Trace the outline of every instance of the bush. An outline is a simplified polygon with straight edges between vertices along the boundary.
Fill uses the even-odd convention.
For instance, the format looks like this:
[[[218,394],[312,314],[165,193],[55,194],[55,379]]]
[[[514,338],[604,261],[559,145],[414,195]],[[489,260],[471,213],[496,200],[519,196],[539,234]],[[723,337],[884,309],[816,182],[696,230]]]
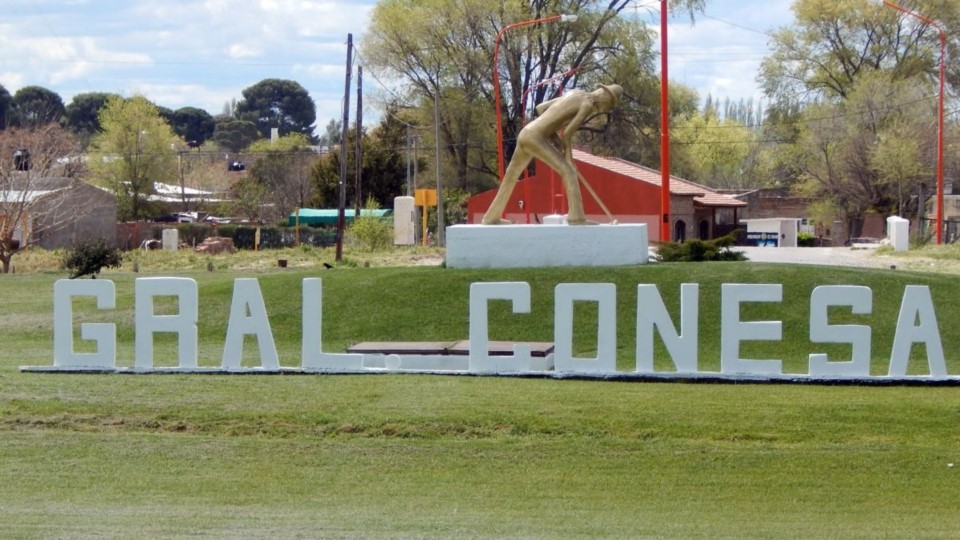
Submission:
[[[797,241],[798,247],[814,247],[816,239],[813,235],[805,232],[799,232],[798,234]]]
[[[372,215],[366,215],[362,215],[356,217],[347,232],[355,242],[368,251],[378,251],[390,248],[393,243],[393,228],[390,222]],[[370,210],[375,210],[379,207],[373,199],[368,199],[365,209]]]
[[[208,224],[202,223],[180,223],[175,227],[178,231],[179,243],[195,247],[203,242],[206,238],[214,236],[216,232],[215,228]]]
[[[72,279],[86,275],[91,275],[94,279],[102,268],[119,268],[122,263],[122,252],[116,248],[108,247],[105,241],[101,237],[100,239],[80,241],[76,243],[64,254],[63,267],[71,272],[70,278]]]
[[[710,240],[689,240],[685,242],[672,242],[660,243],[657,248],[657,259],[662,262],[691,262],[714,261],[742,261],[747,260],[744,252],[731,249],[735,242],[736,230],[725,236]]]

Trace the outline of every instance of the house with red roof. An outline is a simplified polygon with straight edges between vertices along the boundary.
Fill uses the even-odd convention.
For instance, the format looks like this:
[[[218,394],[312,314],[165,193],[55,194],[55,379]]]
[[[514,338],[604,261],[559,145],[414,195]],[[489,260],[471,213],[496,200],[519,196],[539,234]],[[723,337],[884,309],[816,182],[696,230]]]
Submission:
[[[587,219],[608,224],[611,220],[604,210],[604,205],[618,223],[645,223],[648,227],[648,237],[652,240],[659,238],[661,222],[660,217],[660,196],[661,172],[622,159],[598,156],[579,150],[573,150],[574,163],[603,205],[594,198],[586,186],[581,185],[581,192]],[[671,239],[676,240],[717,238],[738,228],[740,210],[748,204],[713,189],[672,175],[670,181],[670,215]],[[515,224],[551,222],[550,215],[562,215],[566,213],[566,195],[559,175],[539,160],[534,160],[534,173],[519,181],[510,198],[504,217]],[[494,189],[474,195],[468,202],[468,223],[479,223],[498,190]]]

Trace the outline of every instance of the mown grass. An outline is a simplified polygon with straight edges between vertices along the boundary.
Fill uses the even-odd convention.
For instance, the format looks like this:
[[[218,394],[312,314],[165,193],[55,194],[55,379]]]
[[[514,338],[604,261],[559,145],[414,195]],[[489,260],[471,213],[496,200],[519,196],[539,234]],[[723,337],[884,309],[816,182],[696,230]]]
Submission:
[[[6,339],[0,361],[0,526],[9,537],[125,537],[522,538],[797,538],[956,537],[958,470],[946,464],[960,461],[960,402],[956,388],[663,384],[425,376],[130,376],[26,374],[18,365],[52,365],[52,273],[0,277],[0,289],[8,309],[0,318]],[[681,282],[701,283],[701,370],[718,370],[720,283],[784,283],[784,303],[745,308],[743,318],[784,320],[783,342],[749,344],[748,358],[783,358],[786,371],[804,372],[807,353],[828,351],[805,336],[811,287],[828,284],[867,284],[874,290],[874,313],[866,317],[833,312],[830,317],[873,326],[873,373],[885,374],[902,290],[907,283],[931,286],[951,375],[960,372],[956,298],[960,284],[948,276],[873,270],[725,263],[594,269],[474,271],[427,268],[305,268],[259,274],[242,270],[180,271],[198,280],[201,297],[201,364],[219,365],[233,277],[259,276],[283,366],[299,365],[300,282],[305,276],[324,279],[324,342],[330,352],[362,340],[442,340],[467,338],[468,287],[473,281],[528,281],[533,289],[533,313],[519,316],[497,302],[490,311],[493,339],[552,341],[553,287],[562,282],[614,282],[618,288],[618,368],[632,370],[637,283],[656,283],[675,318]],[[118,323],[120,364],[132,366],[132,272],[110,272],[118,290],[117,310],[105,313],[77,301],[78,320]],[[579,310],[574,347],[586,356],[596,344],[589,309]],[[158,339],[159,363],[172,364],[174,343]],[[914,348],[911,372],[924,372],[923,348]],[[657,369],[673,369],[660,350]],[[253,365],[252,343],[248,343],[246,364]]]

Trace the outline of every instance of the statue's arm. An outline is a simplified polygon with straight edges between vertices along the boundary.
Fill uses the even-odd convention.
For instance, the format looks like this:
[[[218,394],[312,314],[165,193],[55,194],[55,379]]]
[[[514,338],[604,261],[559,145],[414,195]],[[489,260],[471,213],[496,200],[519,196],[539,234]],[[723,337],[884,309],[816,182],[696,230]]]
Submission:
[[[595,108],[590,100],[584,100],[573,119],[567,124],[563,130],[563,144],[566,149],[571,148],[572,141],[577,131],[588,118],[595,112]]]
[[[549,108],[559,100],[560,100],[562,96],[543,102],[536,106],[535,110],[537,115],[541,115]]]

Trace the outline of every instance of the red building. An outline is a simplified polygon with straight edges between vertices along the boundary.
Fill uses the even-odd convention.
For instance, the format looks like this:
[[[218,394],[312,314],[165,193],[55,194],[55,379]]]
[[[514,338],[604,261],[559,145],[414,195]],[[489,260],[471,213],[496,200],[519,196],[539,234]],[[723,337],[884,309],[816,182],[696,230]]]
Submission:
[[[597,156],[575,149],[573,155],[576,166],[618,223],[645,223],[648,227],[648,237],[652,240],[659,238],[660,228],[660,195],[661,175],[658,171],[620,159]],[[692,238],[709,239],[724,235],[737,228],[739,218],[738,209],[745,207],[746,203],[709,188],[671,175],[670,184],[670,213],[671,239],[678,240]],[[546,216],[566,213],[566,197],[560,176],[539,160],[535,160],[535,173],[528,178],[521,180],[511,195],[504,218],[516,223],[542,223]],[[498,190],[494,189],[476,195],[468,201],[468,223],[479,223]],[[607,224],[611,220],[586,187],[580,185],[587,219]]]

